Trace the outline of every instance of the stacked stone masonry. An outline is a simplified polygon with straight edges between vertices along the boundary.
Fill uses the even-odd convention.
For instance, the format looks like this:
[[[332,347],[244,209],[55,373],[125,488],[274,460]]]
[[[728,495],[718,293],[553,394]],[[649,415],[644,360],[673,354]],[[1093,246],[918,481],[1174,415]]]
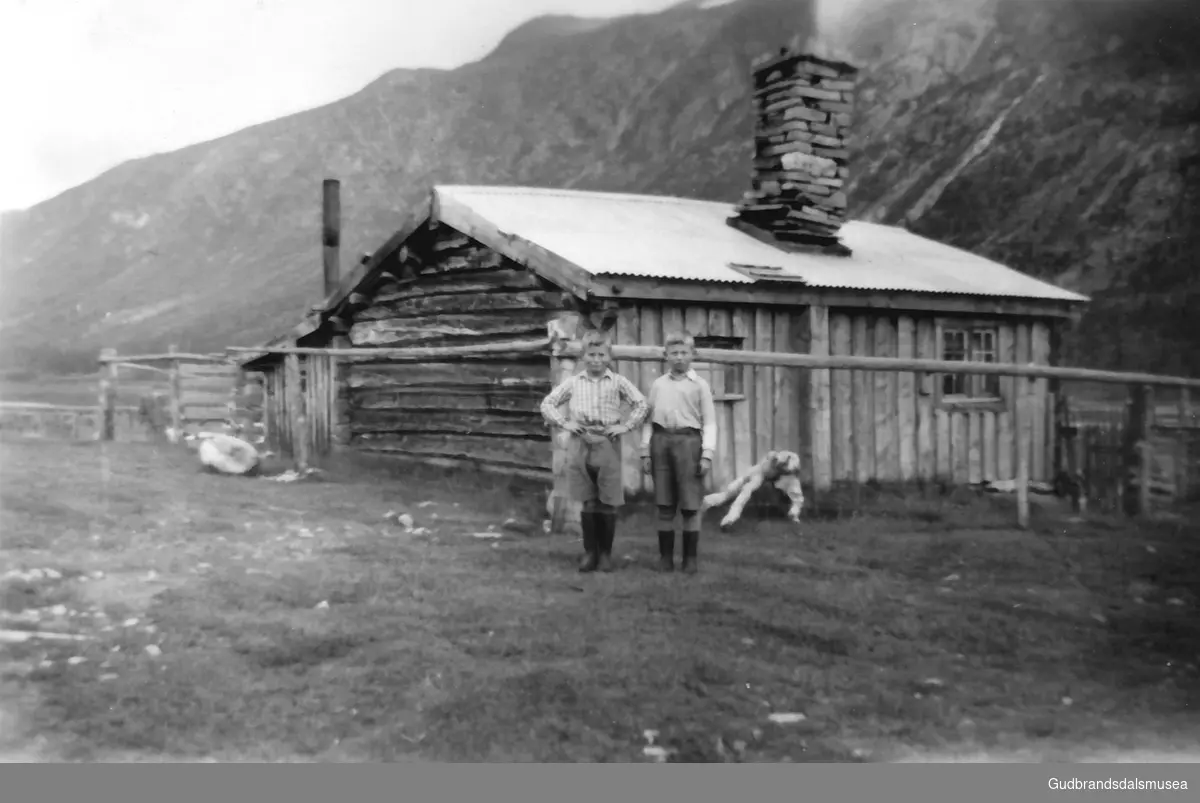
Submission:
[[[779,240],[801,244],[827,245],[837,243],[837,232],[845,218],[847,201],[844,189],[848,176],[848,141],[857,68],[803,54],[784,55],[757,65],[754,76],[754,98],[756,114],[755,154],[752,190],[746,193],[738,209],[739,219],[769,232]]]

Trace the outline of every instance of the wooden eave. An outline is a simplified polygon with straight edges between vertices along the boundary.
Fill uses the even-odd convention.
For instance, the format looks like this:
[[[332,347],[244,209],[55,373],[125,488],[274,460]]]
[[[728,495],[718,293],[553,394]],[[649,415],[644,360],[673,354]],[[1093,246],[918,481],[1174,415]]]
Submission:
[[[472,238],[496,252],[525,267],[541,277],[581,299],[586,299],[594,294],[594,279],[587,271],[570,261],[518,235],[503,232],[494,224],[467,206],[450,197],[439,195],[435,191],[432,195],[431,219],[443,223]]]
[[[1075,301],[878,290],[859,290],[813,287],[797,283],[760,280],[752,284],[701,282],[618,276],[600,276],[593,279],[595,297],[603,299],[625,299],[666,303],[679,302],[773,306],[806,306],[821,305],[833,308],[915,311],[952,314],[975,314],[1023,317],[1076,318],[1085,302]]]

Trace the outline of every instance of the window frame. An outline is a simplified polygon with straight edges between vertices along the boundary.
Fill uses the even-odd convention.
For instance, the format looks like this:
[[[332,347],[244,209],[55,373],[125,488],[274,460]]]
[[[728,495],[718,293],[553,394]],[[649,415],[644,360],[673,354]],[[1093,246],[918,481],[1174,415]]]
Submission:
[[[746,399],[745,387],[746,379],[745,365],[710,363],[699,360],[692,363],[692,368],[708,381],[713,392],[713,403],[742,401]],[[724,335],[695,335],[694,339],[696,348],[712,348],[730,350],[744,350],[744,338]],[[722,382],[719,386],[714,380],[714,372],[722,370]],[[731,393],[728,389],[732,380],[738,392]]]
[[[937,408],[945,410],[982,411],[1004,412],[1009,407],[1000,375],[936,373],[934,377],[934,390]],[[946,333],[959,331],[964,332],[964,361],[976,362],[976,332],[985,332],[991,334],[991,362],[1001,362],[1000,347],[1000,331],[1002,323],[994,320],[958,318],[937,319],[936,326],[937,360],[947,360]],[[964,393],[946,393],[946,382],[952,376],[961,378],[968,390]]]

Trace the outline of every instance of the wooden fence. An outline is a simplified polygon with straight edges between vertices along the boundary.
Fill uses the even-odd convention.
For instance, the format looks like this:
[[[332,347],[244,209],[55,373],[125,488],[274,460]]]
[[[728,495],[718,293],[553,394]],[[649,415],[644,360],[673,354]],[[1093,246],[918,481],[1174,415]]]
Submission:
[[[253,441],[260,439],[262,423],[261,385],[257,374],[247,374],[224,354],[209,355],[181,353],[172,348],[167,354],[119,355],[111,348],[100,353],[97,400],[95,405],[73,404],[64,405],[30,401],[0,401],[0,435],[9,438],[78,441],[149,441],[164,438],[171,427],[181,436],[202,430],[225,431],[229,420],[238,422]],[[134,370],[152,381],[137,380],[124,385],[121,377]]]
[[[199,431],[228,431],[227,422],[233,421],[252,432],[262,428],[261,388],[257,374],[249,376],[225,354],[193,354],[180,352],[172,345],[165,354],[119,355],[112,349],[103,350],[99,358],[102,368],[100,385],[101,439],[114,440],[117,433],[108,426],[116,409],[115,403],[120,367],[141,369],[156,372],[162,376],[162,389],[143,399],[139,410],[148,427],[156,433],[164,433],[168,426],[181,436]]]
[[[1125,512],[1135,515],[1152,510],[1151,494],[1153,463],[1147,444],[1154,430],[1154,388],[1200,389],[1200,379],[1033,364],[985,363],[885,357],[838,356],[700,348],[696,350],[696,360],[707,363],[802,368],[811,369],[817,381],[828,383],[830,370],[913,373],[918,383],[927,374],[967,374],[1004,376],[1031,381],[1041,378],[1124,385],[1130,389],[1127,423],[1121,435],[1122,488],[1135,490],[1123,494]],[[579,358],[580,342],[549,338],[484,346],[373,348],[234,347],[226,350],[243,356],[285,355],[286,373],[299,371],[299,356],[328,358],[327,369],[335,376],[337,358],[407,360],[413,361],[482,357],[490,350],[540,352],[556,362]],[[315,398],[311,392],[300,393],[298,381],[278,414],[292,419],[292,431],[305,434],[288,451],[303,464],[320,447],[307,420],[315,415],[328,418],[335,400],[331,389]],[[1012,420],[1017,436],[1015,486],[1018,526],[1028,527],[1033,411],[1025,404],[1030,394],[1018,394]],[[818,448],[819,443],[829,447],[832,410],[826,405],[809,411],[815,492],[820,493],[831,488],[830,450]],[[611,359],[635,362],[662,362],[662,347],[614,345]]]
[[[0,438],[22,440],[93,441],[101,439],[105,415],[100,405],[65,405],[26,401],[0,401]],[[141,407],[129,405],[113,405],[111,415],[111,427],[116,441],[149,441],[154,437],[151,429],[142,423]]]
[[[1056,410],[1056,431],[1058,436],[1059,470],[1064,476],[1075,478],[1082,486],[1080,496],[1103,510],[1116,511],[1126,508],[1126,494],[1140,483],[1140,473],[1131,476],[1126,453],[1131,447],[1140,448],[1148,465],[1148,502],[1153,509],[1179,502],[1196,501],[1200,496],[1200,427],[1200,410],[1192,406],[1188,388],[1181,388],[1175,402],[1151,404],[1146,420],[1147,436],[1139,447],[1131,442],[1129,427],[1134,407],[1130,401],[1103,401],[1064,397]]]

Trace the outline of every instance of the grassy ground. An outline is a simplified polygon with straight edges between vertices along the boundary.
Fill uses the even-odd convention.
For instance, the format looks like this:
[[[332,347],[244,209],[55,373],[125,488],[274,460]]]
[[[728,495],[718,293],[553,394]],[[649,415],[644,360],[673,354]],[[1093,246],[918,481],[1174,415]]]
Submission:
[[[636,510],[620,526],[613,575],[579,576],[574,570],[578,544],[542,535],[543,497],[501,480],[427,472],[335,467],[322,482],[285,483],[199,474],[187,449],[144,444],[0,444],[0,591],[1,626],[90,634],[91,641],[2,643],[0,748],[49,760],[500,761],[642,761],[647,728],[677,761],[859,761],[892,757],[905,748],[1060,749],[1085,744],[1125,747],[1189,742],[1200,692],[1199,527],[1182,521],[1132,526],[1106,521],[1072,522],[1044,507],[1035,511],[1033,532],[1013,531],[1010,503],[970,494],[924,502],[876,499],[870,516],[808,518],[798,530],[779,520],[745,521],[727,535],[706,522],[699,576],[656,575],[652,518]],[[385,516],[408,511],[419,529],[411,533]],[[769,713],[804,713],[797,724],[774,724]],[[50,577],[12,576],[11,571],[52,568]]]

